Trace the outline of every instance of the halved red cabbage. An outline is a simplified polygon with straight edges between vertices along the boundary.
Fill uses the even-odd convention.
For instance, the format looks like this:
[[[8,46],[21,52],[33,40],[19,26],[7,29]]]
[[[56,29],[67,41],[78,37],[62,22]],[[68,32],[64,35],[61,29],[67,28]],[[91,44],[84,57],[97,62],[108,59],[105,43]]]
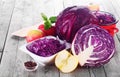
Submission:
[[[73,7],[69,7],[64,10],[57,16],[57,20],[55,25],[56,27],[57,35],[58,35],[60,39],[65,40],[66,40],[66,41],[71,43],[76,33],[79,29],[79,28],[83,27],[83,26],[88,24],[95,19],[91,12],[87,7],[83,6],[71,6]]]
[[[115,45],[113,37],[105,30],[94,24],[89,24],[91,25],[87,25],[79,29],[79,30],[76,34],[74,39],[72,43],[72,48],[71,48],[74,55],[78,55],[79,58],[79,62],[81,66],[100,66],[105,64],[105,63],[109,62],[109,61],[112,57],[114,55],[115,49]]]
[[[39,56],[46,57],[47,57],[51,56],[64,49],[65,49],[66,45],[65,47],[65,43],[61,43],[59,40],[54,37],[50,36],[52,37],[46,36],[48,37],[44,37],[34,41],[27,45],[26,48],[31,52]]]

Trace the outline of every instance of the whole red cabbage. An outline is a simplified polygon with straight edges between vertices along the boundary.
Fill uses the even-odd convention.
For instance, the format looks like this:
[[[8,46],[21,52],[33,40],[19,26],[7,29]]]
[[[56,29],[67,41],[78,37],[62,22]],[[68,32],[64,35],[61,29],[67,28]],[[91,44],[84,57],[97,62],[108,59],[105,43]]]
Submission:
[[[87,7],[83,6],[71,6],[73,7],[69,7],[64,10],[57,16],[57,20],[55,25],[56,27],[57,35],[58,35],[60,39],[65,40],[66,40],[66,41],[71,43],[76,33],[79,29],[79,28],[83,27],[83,26],[88,24],[95,19],[94,18],[94,17],[91,12]]]
[[[79,29],[79,30],[76,34],[74,39],[72,43],[72,51],[74,55],[80,55],[79,57],[81,58],[80,61],[81,66],[99,66],[103,65],[108,62],[109,62],[109,61],[112,57],[114,55],[115,49],[115,45],[113,37],[108,33],[109,32],[105,30],[94,24],[91,24],[87,25]],[[93,51],[91,47],[91,46],[93,46]]]

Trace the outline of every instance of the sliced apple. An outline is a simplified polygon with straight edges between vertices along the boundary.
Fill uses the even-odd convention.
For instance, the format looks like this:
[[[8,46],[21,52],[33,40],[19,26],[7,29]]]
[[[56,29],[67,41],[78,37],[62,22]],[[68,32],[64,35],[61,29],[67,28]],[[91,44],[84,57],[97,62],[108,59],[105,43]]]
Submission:
[[[55,64],[58,69],[64,73],[68,73],[74,71],[75,69],[78,65],[78,60],[77,56],[74,56],[67,51],[68,50],[62,50],[64,51],[60,51],[57,55],[55,59]]]
[[[45,34],[40,30],[33,30],[29,31],[26,37],[26,41],[29,42],[30,42],[37,39],[45,36]]]

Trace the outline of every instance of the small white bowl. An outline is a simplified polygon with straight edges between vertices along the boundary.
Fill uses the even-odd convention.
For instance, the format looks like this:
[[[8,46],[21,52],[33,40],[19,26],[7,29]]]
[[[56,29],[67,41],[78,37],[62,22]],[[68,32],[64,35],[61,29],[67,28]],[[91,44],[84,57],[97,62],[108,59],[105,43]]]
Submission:
[[[24,62],[24,67],[26,71],[36,71],[39,65],[39,64],[34,61],[28,61]],[[36,63],[36,66],[30,67],[26,66],[25,63],[28,62],[32,62]]]
[[[26,47],[28,44],[33,43],[31,42],[29,43],[28,43],[20,47],[20,50],[31,56],[34,60],[36,62],[42,66],[44,66],[48,64],[52,64],[54,61],[55,57],[57,54],[57,53],[51,56],[47,57],[39,56],[29,51]],[[55,39],[58,39],[52,36],[47,36],[47,38],[51,37]],[[65,42],[61,41],[60,41],[61,44]],[[41,37],[40,39],[42,39]],[[43,38],[44,38],[44,37],[43,36]],[[33,42],[34,42],[34,41],[33,40]]]

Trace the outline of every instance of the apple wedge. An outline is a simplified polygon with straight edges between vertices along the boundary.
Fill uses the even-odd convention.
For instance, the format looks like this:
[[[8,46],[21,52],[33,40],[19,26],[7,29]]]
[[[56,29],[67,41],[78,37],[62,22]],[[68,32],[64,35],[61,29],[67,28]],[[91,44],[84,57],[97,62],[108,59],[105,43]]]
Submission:
[[[40,38],[45,36],[44,32],[43,32],[40,30],[31,30],[27,33],[26,40],[27,42],[31,42],[32,41]]]
[[[62,72],[64,73],[68,73],[74,71],[75,69],[78,65],[78,60],[77,56],[74,56],[66,50],[62,50],[64,51],[60,51],[57,55],[55,59],[55,64],[58,69]]]

